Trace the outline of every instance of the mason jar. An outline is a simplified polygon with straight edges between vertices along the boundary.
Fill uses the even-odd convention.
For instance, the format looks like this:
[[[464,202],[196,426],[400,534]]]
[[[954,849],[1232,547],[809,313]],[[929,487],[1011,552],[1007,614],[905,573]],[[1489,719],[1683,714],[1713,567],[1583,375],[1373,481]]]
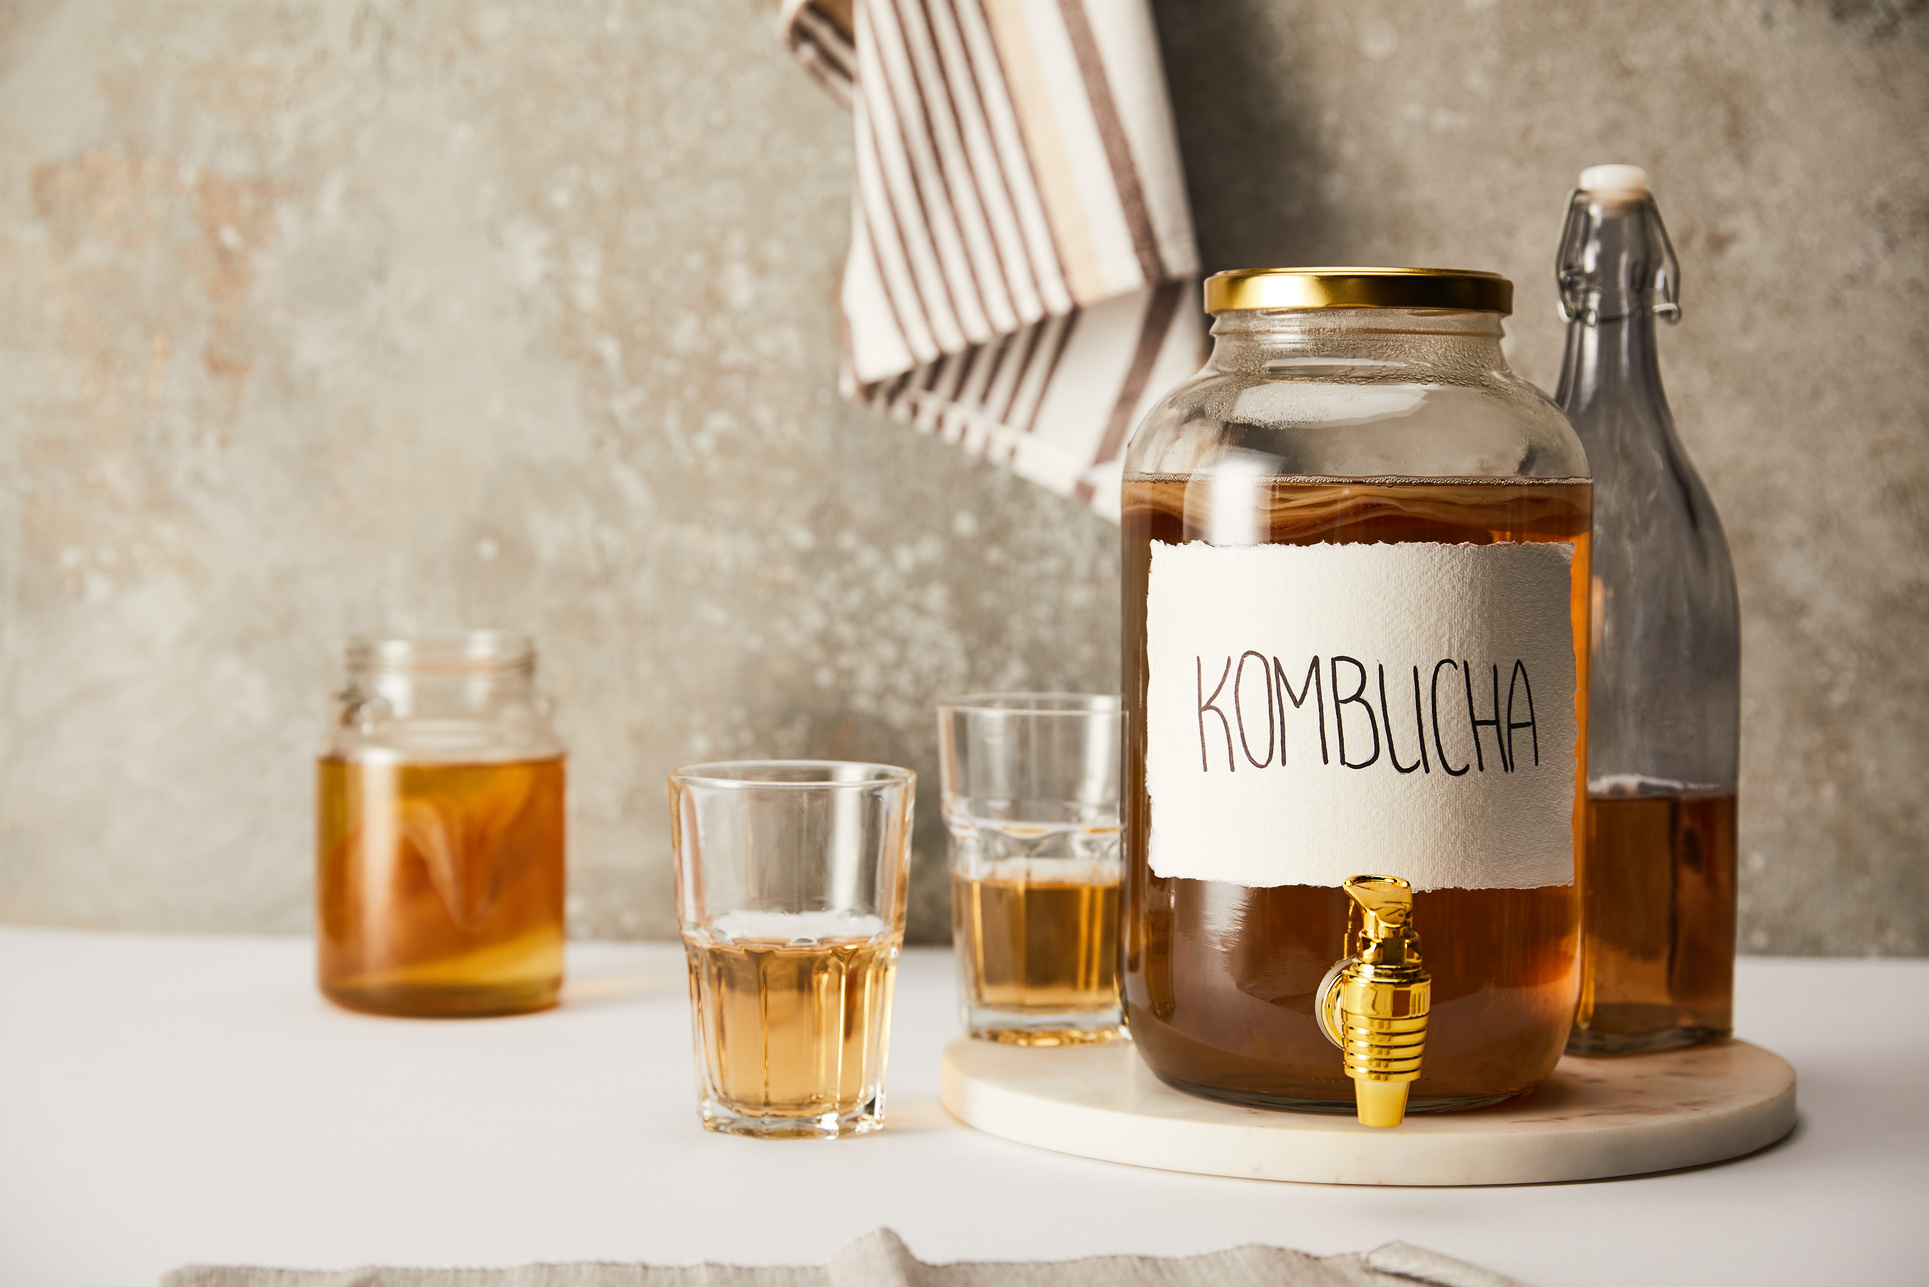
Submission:
[[[563,976],[565,877],[565,750],[551,723],[552,703],[535,686],[536,653],[529,638],[493,630],[443,636],[352,639],[346,653],[347,680],[317,766],[317,926],[319,986],[328,998],[351,1009],[397,1016],[477,1016],[527,1012],[555,1005]]]
[[[1411,1111],[1470,1108],[1524,1093],[1546,1078],[1561,1055],[1577,998],[1577,856],[1584,836],[1590,480],[1582,445],[1556,406],[1509,370],[1500,345],[1512,284],[1488,272],[1371,268],[1222,272],[1205,283],[1215,345],[1205,367],[1151,409],[1127,447],[1123,491],[1127,845],[1122,988],[1131,1036],[1152,1071],[1179,1089],[1263,1107],[1351,1112],[1354,1090],[1315,1012],[1349,941],[1348,880],[1365,872],[1407,880],[1433,1000]]]

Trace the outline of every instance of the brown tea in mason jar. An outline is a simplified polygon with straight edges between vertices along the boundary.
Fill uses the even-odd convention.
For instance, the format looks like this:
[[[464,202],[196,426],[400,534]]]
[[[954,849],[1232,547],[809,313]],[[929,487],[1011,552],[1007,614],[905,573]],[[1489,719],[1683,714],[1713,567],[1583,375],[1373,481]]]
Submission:
[[[535,651],[526,638],[481,631],[446,637],[353,640],[348,651],[349,683],[340,696],[338,718],[317,764],[317,981],[328,998],[351,1009],[390,1015],[448,1017],[519,1013],[555,1005],[563,976],[565,924],[565,756],[549,720],[549,701],[534,689]]]
[[[564,759],[557,757],[492,764],[403,764],[325,757],[318,763],[319,949],[324,991],[350,1008],[417,1014],[498,1013],[548,1005],[562,972],[564,879]]]
[[[1411,1111],[1476,1107],[1532,1090],[1558,1062],[1575,1009],[1580,908],[1574,874],[1585,835],[1586,664],[1591,488],[1583,450],[1558,410],[1508,370],[1498,343],[1512,288],[1492,275],[1386,268],[1223,273],[1207,283],[1216,345],[1206,368],[1151,410],[1127,450],[1123,496],[1125,690],[1129,709],[1123,991],[1134,1046],[1161,1079],[1191,1092],[1267,1107],[1351,1112],[1354,1085],[1315,1011],[1349,947],[1348,880],[1368,872],[1405,881],[1432,996]]]

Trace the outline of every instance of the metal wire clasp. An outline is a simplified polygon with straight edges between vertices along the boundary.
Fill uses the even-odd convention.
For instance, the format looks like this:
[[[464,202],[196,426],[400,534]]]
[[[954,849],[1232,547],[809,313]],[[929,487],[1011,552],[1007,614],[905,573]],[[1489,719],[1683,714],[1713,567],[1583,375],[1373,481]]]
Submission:
[[[1604,254],[1601,225],[1611,212],[1596,195],[1579,188],[1572,190],[1556,262],[1558,315],[1565,324],[1580,319],[1591,325],[1643,307],[1672,324],[1681,320],[1678,259],[1652,196],[1643,192],[1636,203],[1617,202],[1612,210],[1615,217],[1640,219],[1640,246],[1626,263],[1613,254]]]
[[[1419,957],[1419,939],[1411,924],[1412,890],[1408,881],[1392,876],[1361,875],[1348,880],[1343,888],[1363,915],[1357,936],[1350,927],[1341,949],[1353,951],[1329,971],[1316,995],[1316,1016],[1327,1038],[1342,1051],[1346,1075],[1354,1081],[1357,1117],[1363,1125],[1392,1128],[1403,1121],[1410,1083],[1419,1076],[1430,1004],[1430,977]]]

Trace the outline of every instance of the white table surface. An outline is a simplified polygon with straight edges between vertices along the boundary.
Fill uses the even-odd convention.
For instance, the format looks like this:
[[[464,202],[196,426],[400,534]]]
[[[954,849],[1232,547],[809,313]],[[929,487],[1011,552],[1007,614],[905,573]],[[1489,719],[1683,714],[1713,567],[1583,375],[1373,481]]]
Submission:
[[[820,1264],[839,1243],[878,1225],[896,1229],[923,1260],[1058,1258],[1105,1252],[1184,1254],[1256,1241],[1326,1254],[1406,1239],[1546,1287],[1622,1284],[1929,1284],[1929,961],[1743,960],[1738,981],[1738,1033],[1785,1055],[1799,1071],[1800,1125],[1784,1143],[1738,1162],[1633,1180],[1461,1190],[1341,1188],[1191,1176],[1083,1160],[997,1140],[952,1122],[938,1105],[939,1049],[957,1028],[949,952],[911,950],[900,975],[885,1132],[844,1142],[754,1141],[704,1134],[695,1118],[683,960],[674,944],[572,947],[567,1005],[546,1014],[499,1020],[409,1023],[335,1011],[314,992],[305,940],[178,937],[0,928],[0,1287],[147,1285],[177,1263],[502,1265],[549,1260]]]

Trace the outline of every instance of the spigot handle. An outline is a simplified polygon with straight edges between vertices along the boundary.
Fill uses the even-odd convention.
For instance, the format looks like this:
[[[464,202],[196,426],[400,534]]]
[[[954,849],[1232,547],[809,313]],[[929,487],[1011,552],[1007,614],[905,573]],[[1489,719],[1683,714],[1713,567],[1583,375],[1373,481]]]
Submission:
[[[1378,925],[1370,923],[1361,930],[1370,939],[1382,939],[1405,929],[1410,921],[1412,909],[1412,892],[1409,883],[1397,877],[1359,876],[1349,881],[1343,889]]]
[[[1378,1127],[1397,1126],[1403,1121],[1408,1087],[1419,1075],[1430,1003],[1430,976],[1420,962],[1418,937],[1412,926],[1412,889],[1407,881],[1390,876],[1358,876],[1343,887],[1364,914],[1357,940],[1342,945],[1353,952],[1330,969],[1315,995],[1316,1018],[1329,1040],[1341,1049],[1346,1075],[1354,1081],[1356,1108],[1361,1124]]]

